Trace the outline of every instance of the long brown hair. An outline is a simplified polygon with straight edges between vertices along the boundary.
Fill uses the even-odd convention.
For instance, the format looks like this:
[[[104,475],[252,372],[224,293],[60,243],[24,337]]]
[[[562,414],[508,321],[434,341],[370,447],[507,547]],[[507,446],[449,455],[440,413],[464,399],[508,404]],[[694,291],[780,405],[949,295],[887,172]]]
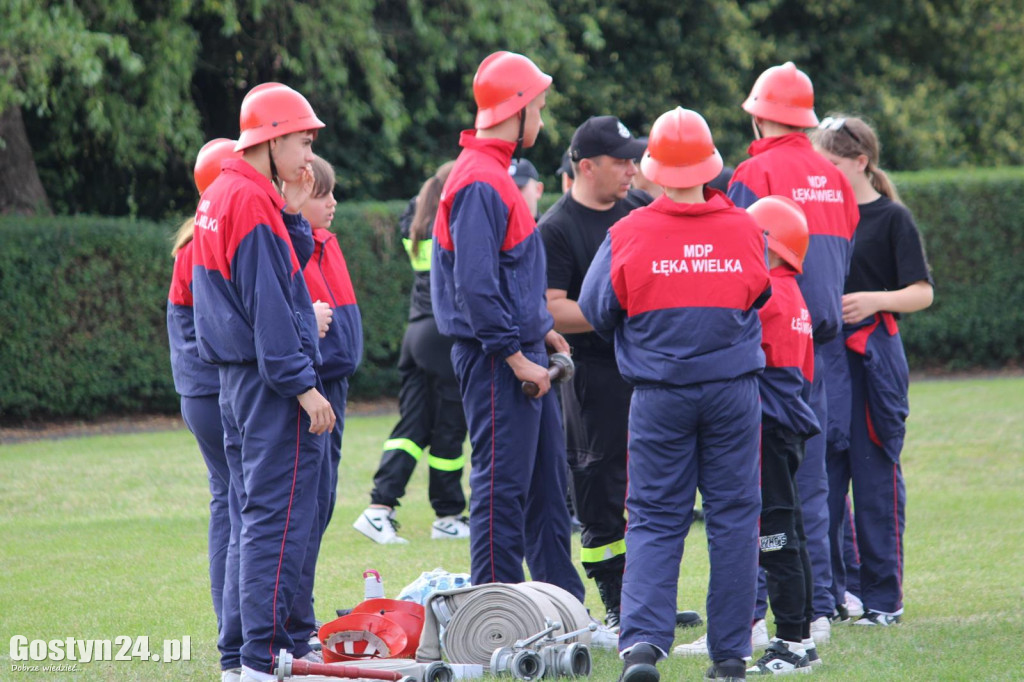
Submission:
[[[425,181],[417,195],[415,210],[410,228],[410,237],[413,256],[418,256],[418,250],[419,242],[425,237],[435,218],[437,211],[443,187],[454,165],[454,161],[448,161],[441,165],[432,177]]]
[[[854,159],[863,154],[868,160],[865,172],[873,188],[881,194],[896,202],[901,202],[895,186],[880,165],[880,144],[877,135],[871,126],[861,118],[840,113],[832,113],[822,121],[821,125],[810,133],[810,138],[815,147],[840,157]]]
[[[193,239],[194,235],[194,217],[190,217],[181,224],[175,234],[173,240],[171,255],[173,257]]]

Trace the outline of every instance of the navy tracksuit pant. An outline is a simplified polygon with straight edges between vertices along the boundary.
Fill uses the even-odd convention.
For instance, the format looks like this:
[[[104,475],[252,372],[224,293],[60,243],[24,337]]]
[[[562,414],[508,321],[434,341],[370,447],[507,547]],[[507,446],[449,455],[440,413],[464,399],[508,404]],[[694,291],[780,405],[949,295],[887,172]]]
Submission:
[[[674,637],[679,566],[692,517],[697,488],[701,489],[710,561],[709,589],[707,598],[708,646],[713,661],[751,656],[750,618],[754,608],[758,559],[758,523],[761,506],[759,483],[759,436],[761,416],[757,378],[751,374],[731,380],[680,387],[641,386],[634,390],[630,409],[626,548],[627,552],[622,594],[620,651],[645,641],[668,653]]]
[[[861,352],[848,350],[852,402],[850,447],[848,451],[830,459],[830,503],[839,517],[832,530],[836,543],[843,541],[842,523],[847,493],[852,482],[854,512],[853,517],[860,562],[860,596],[866,609],[894,615],[902,614],[903,542],[905,523],[906,488],[899,459],[905,431],[904,422],[907,415],[908,368],[900,337],[893,324],[892,334],[880,323],[869,333]],[[837,581],[836,593],[845,592],[846,585]]]
[[[797,472],[797,481],[812,572],[812,591],[811,600],[813,619],[832,616],[836,605],[832,593],[831,551],[829,537],[829,513],[828,504],[829,486],[826,468],[826,433],[821,433],[810,438],[806,444],[804,459]],[[809,403],[820,425],[828,424],[828,402],[826,389],[829,378],[823,348],[828,344],[815,344],[815,361],[814,376]]]
[[[300,585],[287,626],[294,641],[307,640],[315,630],[315,616],[313,597],[316,565],[322,540],[332,516],[337,497],[338,471],[340,465],[345,413],[347,402],[348,378],[324,382],[324,397],[328,399],[335,411],[336,423],[334,430],[324,437],[324,453],[317,499],[318,524],[306,550],[306,557],[301,574]]]
[[[223,609],[224,624],[219,643],[222,670],[244,665],[258,671],[270,672],[273,659],[282,648],[300,658],[311,650],[306,640],[313,626],[299,628],[289,621],[298,595],[303,567],[310,562],[306,552],[319,535],[318,496],[324,458],[324,437],[309,433],[310,420],[295,398],[283,398],[265,385],[255,364],[220,366],[221,395],[220,402],[224,431],[225,453],[231,476],[230,508],[234,524],[226,564]],[[294,637],[290,628],[297,634],[304,628],[307,635]]]
[[[523,394],[520,382],[503,358],[484,354],[478,342],[457,340],[452,347],[452,362],[459,379],[472,448],[470,485],[471,577],[473,585],[494,582],[516,583],[524,581],[523,560],[527,563],[532,579],[558,585],[583,602],[585,589],[572,561],[570,520],[565,501],[567,462],[559,408],[554,391],[536,400]],[[542,343],[522,350],[527,358],[545,367],[549,362]]]
[[[181,396],[181,412],[185,423],[196,439],[207,468],[209,489],[211,497],[209,508],[210,516],[208,535],[209,574],[212,600],[219,632],[222,624],[222,604],[226,561],[231,531],[229,508],[229,489],[230,475],[224,451],[224,434],[219,405],[219,398],[217,394],[195,397]]]
[[[440,334],[433,316],[409,322],[403,337],[399,366],[401,381],[399,396],[400,417],[386,442],[379,467],[375,475],[371,503],[397,507],[416,466],[428,448],[429,484],[428,492],[432,508],[438,517],[459,515],[466,509],[466,501],[462,486],[464,459],[462,451],[467,429],[458,383],[453,370],[451,356],[452,339]]]

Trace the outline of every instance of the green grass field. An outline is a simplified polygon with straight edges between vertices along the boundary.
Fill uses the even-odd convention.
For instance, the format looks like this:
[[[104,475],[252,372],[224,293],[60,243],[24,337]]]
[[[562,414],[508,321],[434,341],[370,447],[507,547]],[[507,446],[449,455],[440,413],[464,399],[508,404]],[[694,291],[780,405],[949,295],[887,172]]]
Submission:
[[[209,599],[205,543],[208,504],[203,463],[190,433],[177,431],[0,445],[0,576],[0,680],[219,680],[213,614]],[[814,677],[835,680],[985,680],[1024,678],[1024,549],[1024,378],[976,380],[919,382],[912,386],[909,434],[903,460],[908,489],[905,578],[906,612],[902,625],[884,630],[835,626],[831,643],[819,649],[825,662]],[[377,568],[391,597],[423,571],[440,566],[454,572],[469,571],[466,543],[430,541],[425,468],[418,469],[399,515],[409,546],[380,547],[359,535],[349,526],[368,501],[370,481],[394,417],[352,417],[347,422],[338,507],[324,543],[318,571],[317,608],[320,619],[330,619],[335,609],[361,600],[363,569]],[[17,634],[30,640],[97,639],[146,635],[157,652],[163,639],[191,638],[190,662],[98,662],[78,665],[77,672],[24,672],[14,666],[61,662],[12,661],[10,641]],[[704,612],[707,560],[702,526],[696,525],[681,568],[679,606]],[[674,658],[661,665],[663,680],[700,680],[708,661]],[[612,652],[596,652],[594,680],[616,680],[621,666]],[[597,613],[604,613],[591,583],[586,602]],[[701,631],[677,631],[677,643],[694,639]]]

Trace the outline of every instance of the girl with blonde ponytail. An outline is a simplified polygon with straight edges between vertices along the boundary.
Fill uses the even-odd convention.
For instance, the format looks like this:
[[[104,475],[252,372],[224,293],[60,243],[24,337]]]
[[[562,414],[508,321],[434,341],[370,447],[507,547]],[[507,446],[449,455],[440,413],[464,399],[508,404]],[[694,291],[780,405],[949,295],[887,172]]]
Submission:
[[[908,407],[908,366],[896,323],[901,313],[912,313],[928,307],[933,301],[933,282],[918,228],[909,209],[900,202],[896,188],[880,166],[880,145],[875,131],[863,119],[835,113],[823,120],[810,136],[815,148],[846,175],[856,196],[860,215],[842,306],[852,405],[848,450],[831,453],[827,461],[829,480],[830,530],[834,569],[833,594],[844,595],[845,588],[841,557],[845,499],[852,482],[855,529],[861,558],[860,573],[865,614],[854,625],[885,626],[899,622],[903,611],[903,535],[905,528],[906,491],[900,461]]]

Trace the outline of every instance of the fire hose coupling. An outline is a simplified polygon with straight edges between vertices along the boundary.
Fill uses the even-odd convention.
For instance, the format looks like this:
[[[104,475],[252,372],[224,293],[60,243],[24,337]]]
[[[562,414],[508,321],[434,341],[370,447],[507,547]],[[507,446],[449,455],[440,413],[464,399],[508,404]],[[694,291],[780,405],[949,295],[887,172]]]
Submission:
[[[545,677],[555,678],[568,677],[566,678],[589,677],[592,670],[592,658],[587,646],[579,643],[568,644],[557,644],[544,647],[539,651],[545,665]]]
[[[574,374],[574,363],[572,359],[567,353],[560,352],[549,355],[549,362],[548,373],[552,383],[564,383],[570,381]],[[536,383],[525,381],[521,384],[523,393],[530,397],[535,397],[539,392],[539,388]]]
[[[546,669],[544,660],[538,652],[527,649],[518,649],[511,647],[502,647],[494,651],[491,657],[490,666],[491,673],[498,677],[510,676],[518,680],[528,681],[541,679],[544,675]]]
[[[592,623],[581,629],[556,637],[552,637],[553,632],[562,628],[561,622],[545,619],[546,628],[533,636],[515,642],[514,646],[499,648],[492,653],[490,669],[492,673],[498,676],[508,675],[520,680],[534,680],[542,678],[577,677],[589,677],[592,670],[592,660],[588,646],[579,643],[567,644],[563,643],[586,632],[594,632],[598,626]],[[535,647],[534,651],[527,647]]]

